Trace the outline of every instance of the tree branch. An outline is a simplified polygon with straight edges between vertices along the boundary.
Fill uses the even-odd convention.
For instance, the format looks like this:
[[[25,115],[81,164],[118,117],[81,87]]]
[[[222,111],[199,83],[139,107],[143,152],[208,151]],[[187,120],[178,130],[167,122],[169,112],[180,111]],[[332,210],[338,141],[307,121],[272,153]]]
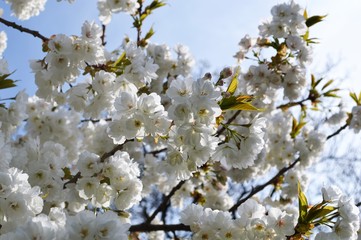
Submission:
[[[101,38],[102,46],[105,46],[106,45],[105,38],[106,25],[102,24],[102,33]]]
[[[155,156],[163,152],[167,151],[168,148],[162,148],[162,149],[146,152],[144,153],[146,154],[150,154],[154,156]]]
[[[239,111],[236,111],[234,115],[230,118],[228,120],[225,125],[228,125],[234,121],[241,112],[241,110],[237,110]],[[225,130],[226,129],[223,125],[217,132],[215,136],[217,136],[217,137],[221,135]]]
[[[167,207],[167,205],[173,195],[174,195],[176,191],[180,189],[185,182],[186,181],[180,181],[171,191],[164,199],[163,201],[153,213],[146,221],[144,224],[148,224],[149,225],[159,212],[160,212]]]
[[[105,153],[100,157],[100,161],[103,162],[105,161],[105,159],[115,154],[117,151],[122,150],[123,147],[125,143],[132,141],[134,140],[132,139],[130,140],[126,140],[123,144],[117,145],[110,151]],[[81,177],[81,173],[79,171],[78,173],[71,178],[71,179],[64,183],[63,188],[64,189],[67,187],[65,186],[71,183],[76,183],[79,178]]]
[[[21,31],[19,32],[24,32],[29,34],[35,37],[39,38],[44,42],[48,41],[49,39],[41,34],[37,31],[32,30],[21,26],[21,25],[16,24],[15,22],[11,22],[6,20],[2,18],[0,18],[0,22],[9,27],[11,27],[15,29]]]
[[[161,231],[167,231],[165,232],[174,231],[191,231],[190,227],[186,225],[182,224],[178,224],[162,225],[156,225],[144,223],[143,224],[135,225],[131,226],[129,230],[131,232],[142,232]]]
[[[239,201],[227,211],[231,212],[235,212],[238,207],[250,198],[256,194],[261,191],[267,186],[273,183],[278,180],[278,178],[284,174],[289,170],[293,168],[300,160],[300,158],[299,158],[292,163],[292,164],[287,167],[282,168],[277,174],[268,181],[265,183],[257,186],[253,188],[251,192],[244,198]]]
[[[111,151],[105,153],[100,157],[100,161],[103,162],[105,161],[105,159],[111,156],[112,156],[118,151],[122,150],[123,147],[125,143],[130,142],[135,140],[131,139],[130,140],[126,140],[123,144],[116,145]]]
[[[294,106],[300,105],[302,107],[304,102],[308,101],[309,100],[310,100],[309,96],[308,98],[295,102],[291,102],[275,107],[278,109],[284,110]]]
[[[348,123],[347,123],[344,125],[335,132],[331,134],[328,136],[327,136],[326,140],[327,140],[337,135],[342,131],[348,126]]]
[[[250,198],[256,194],[261,191],[266,187],[271,184],[277,181],[279,177],[286,173],[286,172],[294,167],[300,160],[300,158],[299,158],[292,163],[292,164],[287,167],[282,168],[277,174],[268,181],[265,183],[257,186],[253,188],[251,192],[244,198],[240,200],[233,206],[228,211],[234,213],[238,207]],[[327,136],[326,140],[328,140],[340,133],[343,130],[349,125],[347,124],[346,124],[343,126],[334,133],[328,136]]]

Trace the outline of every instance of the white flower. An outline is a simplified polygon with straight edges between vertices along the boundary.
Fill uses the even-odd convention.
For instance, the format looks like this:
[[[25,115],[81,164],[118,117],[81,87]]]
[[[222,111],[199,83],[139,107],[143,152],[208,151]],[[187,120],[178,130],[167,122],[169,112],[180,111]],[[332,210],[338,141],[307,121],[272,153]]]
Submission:
[[[245,227],[249,224],[251,223],[252,219],[260,219],[264,218],[266,210],[263,206],[254,200],[253,199],[249,199],[237,208],[237,212],[240,217],[238,221],[241,225]]]
[[[123,224],[116,213],[109,211],[108,211],[103,214],[98,214],[98,215],[95,220],[95,224],[94,239],[126,239],[129,237],[128,236],[127,232],[130,226],[130,224]]]
[[[330,201],[335,202],[333,201],[338,201],[342,195],[342,191],[337,186],[331,185],[332,186],[324,187],[322,189],[322,196],[324,201]]]
[[[359,214],[360,212],[358,207],[353,203],[352,199],[351,199],[344,196],[340,198],[338,203],[339,211],[341,217],[348,222],[354,222],[359,221]]]
[[[94,22],[91,22],[85,21],[83,25],[81,30],[83,38],[88,41],[93,41],[97,44],[99,44],[101,43],[101,39],[100,38],[102,34],[102,30],[101,27]]]
[[[190,96],[192,92],[192,89],[193,79],[189,77],[184,79],[180,77],[177,77],[176,79],[172,81],[166,93],[168,97],[178,103],[184,103],[188,101]]]
[[[77,181],[76,189],[79,191],[79,196],[84,199],[86,200],[92,198],[97,189],[99,185],[99,182],[97,178],[93,177],[83,177]]]
[[[101,170],[102,164],[100,163],[100,159],[98,155],[86,151],[82,153],[81,153],[78,160],[77,165],[78,169],[82,176],[92,176],[96,173],[97,173]]]
[[[361,129],[361,106],[354,106],[352,109],[352,118],[350,123],[349,128],[354,130],[355,133],[358,133]]]
[[[0,34],[0,57],[1,57],[3,53],[7,46],[7,36],[5,32],[3,31],[1,31]]]
[[[268,210],[267,223],[268,221],[268,227],[272,228],[279,236],[289,236],[293,234],[294,232],[295,222],[295,218],[290,215],[289,215],[277,208],[272,208]]]
[[[47,0],[29,0],[25,1],[21,0],[8,0],[4,1],[8,4],[11,4],[11,9],[13,12],[13,14],[21,20],[26,20],[30,18],[31,17],[39,15],[40,12],[44,10],[44,7]]]

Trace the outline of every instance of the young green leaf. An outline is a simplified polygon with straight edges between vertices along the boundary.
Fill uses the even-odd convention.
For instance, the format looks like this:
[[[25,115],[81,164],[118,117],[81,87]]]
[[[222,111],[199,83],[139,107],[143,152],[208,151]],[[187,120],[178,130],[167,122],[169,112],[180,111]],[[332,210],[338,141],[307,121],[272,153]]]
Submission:
[[[237,68],[228,87],[226,92],[229,93],[231,94],[229,95],[233,95],[237,88],[238,84],[238,78],[240,70],[240,67],[237,67]]]
[[[300,183],[298,181],[298,190],[299,208],[299,223],[303,223],[307,220],[308,206],[308,202],[306,197],[303,191],[302,191]]]
[[[307,27],[310,27],[322,21],[323,21],[323,20],[327,15],[322,16],[316,15],[314,16],[313,16],[309,18],[307,18],[306,23],[305,23]]]

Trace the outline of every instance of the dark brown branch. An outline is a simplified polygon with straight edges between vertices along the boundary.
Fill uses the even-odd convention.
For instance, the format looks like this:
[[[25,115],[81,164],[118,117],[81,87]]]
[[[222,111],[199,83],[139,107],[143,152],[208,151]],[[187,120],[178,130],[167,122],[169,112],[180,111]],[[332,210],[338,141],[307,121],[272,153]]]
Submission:
[[[304,102],[308,101],[309,100],[310,100],[309,96],[308,98],[295,102],[290,102],[279,106],[275,108],[284,110],[287,109],[291,107],[297,106],[298,105],[302,107]]]
[[[122,150],[125,143],[130,142],[135,140],[131,139],[130,140],[126,140],[123,144],[116,145],[111,151],[105,153],[100,157],[100,161],[103,162],[104,162],[106,158],[113,156],[116,152]]]
[[[63,189],[65,189],[67,185],[72,183],[76,183],[79,178],[81,177],[81,173],[79,172],[75,175],[68,181],[63,184]]]
[[[142,1],[138,1],[139,5],[138,12],[138,26],[136,27],[137,33],[137,45],[138,47],[141,46],[141,38],[142,28],[141,30],[142,25],[142,21],[141,19],[142,15],[142,11],[143,3]]]
[[[129,230],[131,232],[144,232],[159,231],[163,231],[167,232],[172,231],[191,231],[190,227],[186,225],[182,224],[161,225],[156,225],[144,223],[143,224],[135,225],[131,226]]]
[[[29,34],[35,37],[39,38],[44,42],[48,41],[49,39],[41,34],[37,31],[32,30],[21,26],[21,25],[16,24],[15,22],[11,22],[6,20],[2,18],[0,18],[0,22],[9,27],[11,27],[15,29],[21,31],[19,32],[24,32]]]
[[[102,46],[105,46],[106,45],[105,38],[106,25],[102,24],[102,34],[100,38],[101,38]]]
[[[269,185],[275,183],[278,179],[278,178],[284,174],[289,170],[293,168],[300,160],[300,158],[299,158],[292,163],[292,164],[287,167],[282,168],[277,174],[268,181],[265,183],[257,186],[253,188],[251,192],[244,198],[240,200],[233,206],[228,211],[234,213],[239,206],[249,199]],[[343,126],[334,133],[328,136],[327,136],[326,140],[328,140],[335,136],[343,130],[349,125],[347,124],[346,124]]]
[[[241,112],[239,109],[231,118],[229,118],[225,125],[228,125],[232,123],[238,116]],[[220,136],[225,130],[227,128],[223,126],[217,131],[216,136]]]
[[[326,137],[327,140],[337,135],[342,131],[347,128],[348,124],[347,122],[345,125],[344,125],[335,132]]]
[[[115,154],[117,151],[122,150],[123,147],[125,143],[126,143],[134,140],[132,139],[130,140],[126,140],[123,144],[117,145],[110,151],[105,153],[100,157],[100,161],[103,162],[105,161],[105,159]],[[64,183],[63,188],[64,189],[67,187],[65,186],[71,183],[76,183],[79,178],[81,177],[81,173],[79,171],[77,174],[73,176],[70,180]]]
[[[166,197],[164,197],[163,201],[153,213],[146,221],[145,224],[150,224],[154,219],[159,212],[160,212],[167,207],[167,205],[173,195],[174,195],[176,191],[180,189],[185,182],[186,181],[180,181],[171,191]]]
[[[251,192],[244,198],[239,201],[227,211],[231,212],[235,212],[238,207],[246,201],[269,185],[278,181],[278,178],[284,174],[289,170],[293,168],[300,160],[300,158],[299,158],[292,163],[292,164],[287,167],[282,168],[277,174],[268,181],[265,183],[257,186],[253,188]]]
[[[97,123],[101,121],[101,119],[82,119],[81,122],[88,122]],[[112,118],[104,118],[106,119],[102,119],[105,121],[112,121]]]
[[[160,153],[167,151],[167,148],[162,148],[162,149],[146,152],[144,153],[146,154],[150,154],[154,156],[155,156]]]

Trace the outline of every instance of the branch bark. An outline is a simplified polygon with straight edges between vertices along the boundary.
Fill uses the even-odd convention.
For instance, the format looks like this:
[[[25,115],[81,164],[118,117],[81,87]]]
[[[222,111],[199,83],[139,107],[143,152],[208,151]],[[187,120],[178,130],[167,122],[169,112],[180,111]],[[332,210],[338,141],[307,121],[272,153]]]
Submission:
[[[149,225],[154,218],[155,218],[157,214],[167,207],[167,205],[171,198],[175,193],[176,191],[180,189],[185,182],[186,181],[180,181],[171,191],[164,199],[163,201],[153,213],[146,221],[146,222],[144,223]]]
[[[24,32],[29,34],[33,36],[34,37],[41,39],[44,42],[48,41],[49,39],[41,34],[37,31],[32,30],[28,28],[22,27],[23,26],[16,24],[18,23],[8,21],[2,18],[0,18],[0,22],[9,27],[11,27],[21,32]]]
[[[144,223],[143,224],[135,225],[131,226],[129,230],[131,232],[142,232],[161,231],[167,231],[165,232],[174,231],[191,231],[190,227],[186,225],[182,224],[178,224],[162,225],[156,225]]]

